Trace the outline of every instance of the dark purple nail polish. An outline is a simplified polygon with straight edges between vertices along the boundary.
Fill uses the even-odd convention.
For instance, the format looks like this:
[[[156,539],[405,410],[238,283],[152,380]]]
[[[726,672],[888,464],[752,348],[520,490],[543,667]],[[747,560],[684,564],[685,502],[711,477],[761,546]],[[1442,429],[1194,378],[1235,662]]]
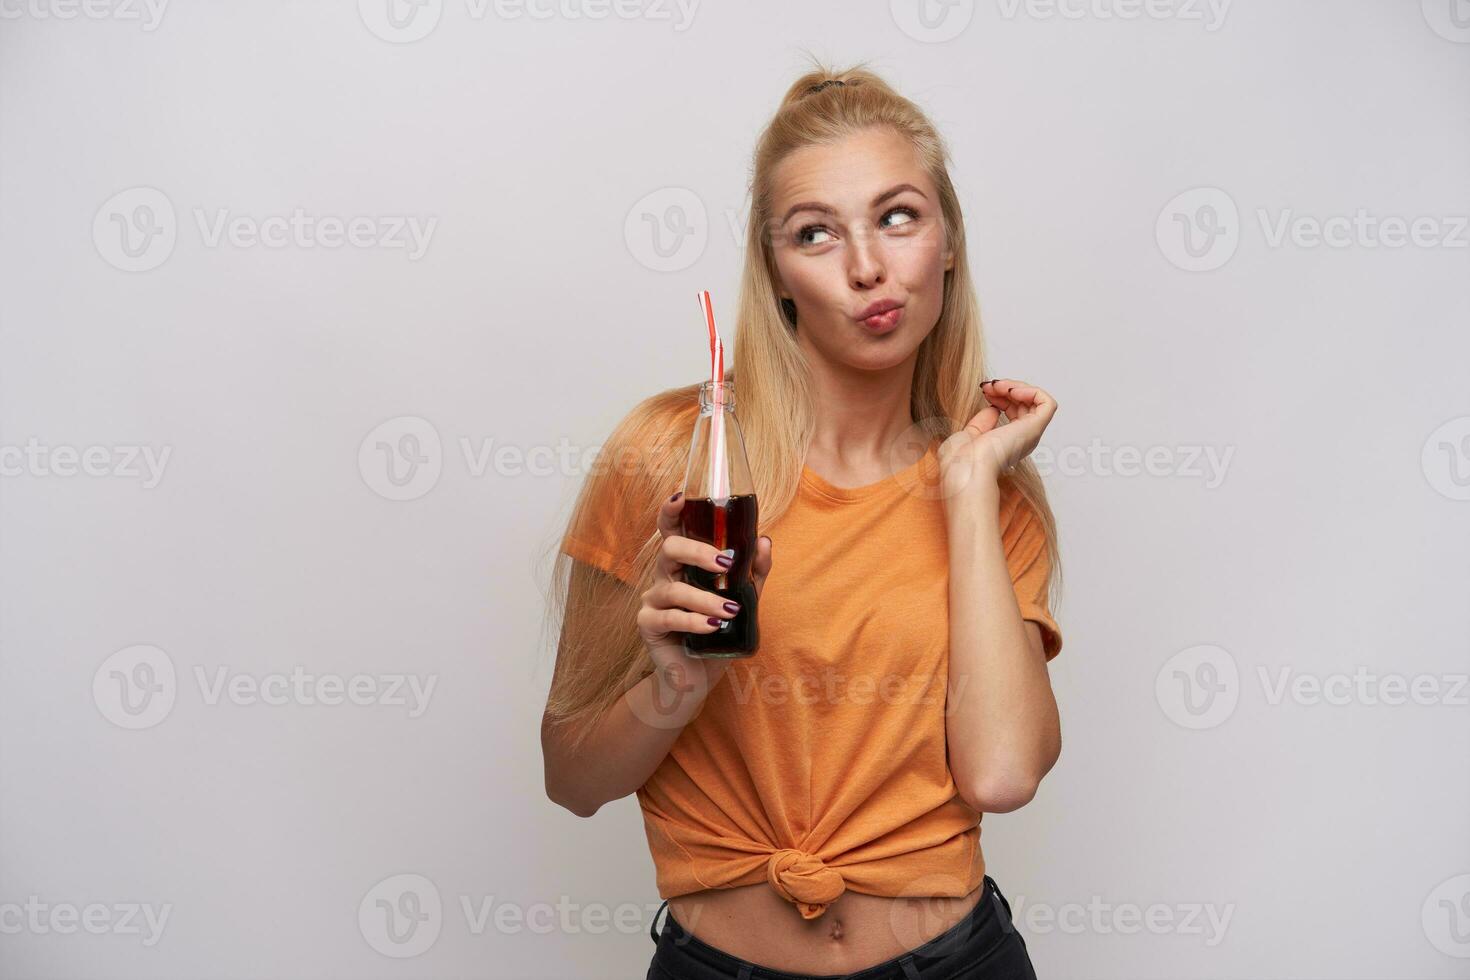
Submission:
[[[724,568],[730,568],[733,564],[733,558],[723,554],[715,556],[715,562]]]
[[[682,491],[675,493],[670,499],[670,503],[678,500],[682,493]]]
[[[724,621],[716,617],[709,617],[708,620],[709,625],[716,626],[720,626]]]
[[[723,608],[732,615],[739,613],[740,607],[738,603],[731,601],[723,603]]]

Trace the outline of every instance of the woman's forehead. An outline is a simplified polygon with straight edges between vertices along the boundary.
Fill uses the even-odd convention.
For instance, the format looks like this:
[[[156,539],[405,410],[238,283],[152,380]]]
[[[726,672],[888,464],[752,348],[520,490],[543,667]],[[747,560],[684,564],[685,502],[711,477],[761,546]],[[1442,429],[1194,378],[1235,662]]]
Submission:
[[[934,195],[932,182],[919,162],[917,153],[911,143],[892,131],[865,131],[832,143],[811,145],[798,149],[781,161],[773,175],[771,203],[773,214],[779,218],[796,202],[820,201],[840,210],[864,211],[874,197],[900,184],[911,184],[932,200]]]

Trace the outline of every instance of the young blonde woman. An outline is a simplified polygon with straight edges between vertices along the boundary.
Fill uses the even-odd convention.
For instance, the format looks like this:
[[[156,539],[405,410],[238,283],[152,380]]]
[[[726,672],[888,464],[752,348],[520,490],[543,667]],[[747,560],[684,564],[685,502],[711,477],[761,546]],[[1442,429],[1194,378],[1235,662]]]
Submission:
[[[1043,389],[1014,379],[987,380],[963,223],[942,140],[923,113],[863,66],[839,72],[818,66],[790,88],[755,148],[747,246],[728,383],[748,449],[762,532],[752,561],[762,642],[755,656],[730,661],[686,657],[681,635],[708,632],[738,609],[682,581],[683,565],[721,571],[729,557],[678,532],[682,484],[701,385],[681,387],[644,399],[616,426],[580,494],[555,567],[553,622],[560,621],[557,660],[542,729],[547,795],[581,817],[636,791],[667,914],[647,976],[701,980],[731,977],[1034,978],[1026,948],[978,846],[981,813],[1013,811],[1028,802],[1060,753],[1059,717],[1047,670],[1062,641],[1051,611],[1057,556],[1055,525],[1030,454],[1057,408]]]

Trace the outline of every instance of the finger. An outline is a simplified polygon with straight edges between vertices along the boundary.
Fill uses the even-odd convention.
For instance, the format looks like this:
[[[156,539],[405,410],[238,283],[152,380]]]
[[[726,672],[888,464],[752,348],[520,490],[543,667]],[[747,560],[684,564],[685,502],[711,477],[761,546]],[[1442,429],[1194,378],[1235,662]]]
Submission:
[[[981,389],[987,404],[994,407],[997,412],[997,422],[1003,416],[1008,417],[1007,412],[1012,406],[1012,402],[1007,396],[1000,381],[990,381],[982,383]]]
[[[1040,416],[1044,424],[1050,420],[1056,409],[1056,403],[1045,390],[1035,386],[1023,386],[1020,395],[1020,407],[1019,417]]]
[[[732,619],[740,611],[739,602],[699,588],[681,581],[671,581],[651,588],[648,603],[656,608],[666,608],[689,611],[705,617],[714,616],[723,619]]]
[[[1045,394],[1040,388],[1015,379],[998,379],[994,381],[982,383],[982,390],[988,398],[994,395],[1015,404],[1034,404],[1039,396]]]
[[[671,578],[678,574],[684,565],[691,565],[717,574],[728,571],[734,560],[710,544],[683,536],[677,527],[673,534],[665,535],[660,551],[658,565],[660,572]]]
[[[656,523],[659,531],[662,536],[666,537],[680,533],[680,515],[686,498],[683,491],[675,492],[670,498],[664,499],[658,510]]]
[[[994,429],[1000,420],[1001,410],[999,406],[993,404],[987,406],[978,413],[966,424],[965,429],[977,437]]]
[[[705,633],[713,632],[723,623],[722,619],[704,613],[694,612],[676,608],[658,608],[645,601],[637,616],[637,624],[646,636],[659,636],[674,632]]]

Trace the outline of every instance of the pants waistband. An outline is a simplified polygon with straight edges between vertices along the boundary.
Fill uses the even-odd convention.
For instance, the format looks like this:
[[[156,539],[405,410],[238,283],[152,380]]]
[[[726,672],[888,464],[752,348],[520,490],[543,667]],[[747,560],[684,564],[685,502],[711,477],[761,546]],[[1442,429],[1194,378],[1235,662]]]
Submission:
[[[695,974],[701,977],[730,977],[739,980],[920,980],[943,980],[973,963],[1014,931],[1008,904],[991,875],[984,876],[979,900],[964,918],[939,935],[891,959],[851,974],[824,975],[787,973],[752,963],[700,940],[685,929],[671,914],[666,915],[664,929],[658,930],[658,916],[668,907],[667,900],[661,905],[650,928],[650,936],[658,946],[654,960],[676,975]]]

